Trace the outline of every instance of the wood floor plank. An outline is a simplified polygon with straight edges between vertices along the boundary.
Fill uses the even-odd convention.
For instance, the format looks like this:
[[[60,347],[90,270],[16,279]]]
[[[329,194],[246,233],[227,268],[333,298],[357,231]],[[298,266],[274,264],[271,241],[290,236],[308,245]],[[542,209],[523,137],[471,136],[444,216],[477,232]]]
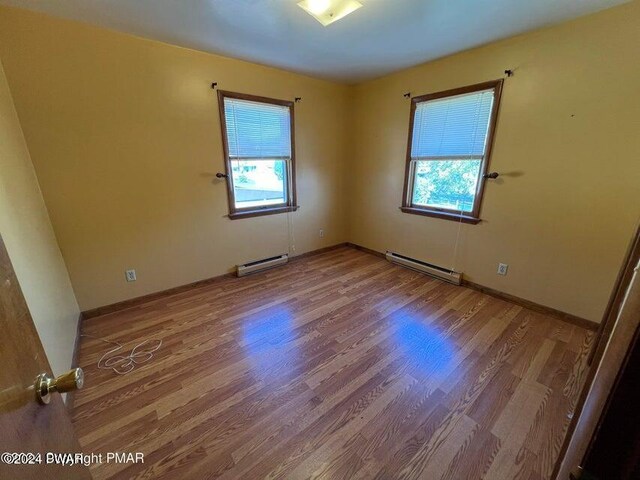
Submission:
[[[84,322],[79,351],[81,365],[85,370],[87,387],[77,393],[72,417],[84,452],[127,451],[145,453],[145,464],[106,464],[90,466],[95,479],[217,478],[222,479],[271,478],[389,479],[393,478],[468,479],[548,479],[587,370],[586,359],[595,337],[584,329],[467,288],[451,285],[391,264],[371,254],[344,246],[290,263],[285,266],[243,278],[229,277]],[[122,342],[125,351],[148,338],[164,342],[153,358],[125,376],[96,368],[97,361],[114,346],[103,340]]]

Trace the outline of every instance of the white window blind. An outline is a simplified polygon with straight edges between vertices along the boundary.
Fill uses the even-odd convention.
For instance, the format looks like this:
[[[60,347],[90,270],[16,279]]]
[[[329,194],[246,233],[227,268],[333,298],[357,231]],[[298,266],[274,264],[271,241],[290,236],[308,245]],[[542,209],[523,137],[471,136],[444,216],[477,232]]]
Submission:
[[[230,159],[286,159],[291,158],[291,132],[289,107],[232,98],[224,98],[224,109],[229,155]]]
[[[417,104],[415,111],[413,130],[411,154],[411,160],[470,157],[484,157],[488,130],[494,98],[494,89],[482,91],[445,98],[426,101]]]

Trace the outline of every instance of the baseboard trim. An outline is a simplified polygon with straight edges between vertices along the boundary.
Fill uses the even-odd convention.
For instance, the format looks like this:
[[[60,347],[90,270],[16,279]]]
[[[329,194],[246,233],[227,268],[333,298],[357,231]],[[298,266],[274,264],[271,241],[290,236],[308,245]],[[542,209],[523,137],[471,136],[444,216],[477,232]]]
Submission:
[[[79,348],[80,339],[82,331],[82,322],[84,317],[82,312],[79,313],[76,327],[76,334],[72,356],[71,368],[75,368],[79,366]],[[69,412],[73,411],[75,396],[76,391],[71,391],[66,394],[65,405]]]
[[[82,312],[81,315],[84,320],[101,316],[137,307],[141,305],[155,300],[184,292],[193,289],[214,284],[228,278],[235,278],[235,274],[228,273],[187,284],[156,292],[107,305],[88,310]],[[340,243],[329,247],[325,247],[298,255],[290,258],[289,263],[294,262],[312,256],[321,254],[343,247],[347,247],[348,243]]]
[[[179,286],[122,301],[88,310],[82,312],[83,316],[85,320],[133,308],[152,301],[165,297],[181,293],[196,288],[212,284],[221,281],[222,279],[234,277],[233,273],[222,274],[222,275]]]
[[[356,244],[348,242],[346,245],[357,250],[374,255],[381,258],[386,259],[386,258],[385,254]]]
[[[236,277],[231,273],[224,274],[184,285],[115,303],[99,307],[82,312],[78,321],[78,328],[73,357],[73,365],[77,365],[78,342],[81,332],[81,321],[133,308],[155,300],[184,292],[199,287],[211,285],[231,277]],[[463,279],[462,286],[473,289],[488,295],[505,300],[537,312],[553,316],[567,322],[592,331],[597,331],[599,327],[598,323],[543,305],[488,287]],[[350,242],[345,242],[318,249],[290,258],[290,263],[344,247],[348,247],[385,259],[384,253]],[[73,401],[73,395],[67,397],[67,407],[72,409]]]
[[[599,327],[598,323],[575,315],[540,304],[503,292],[463,279],[462,285],[488,295],[502,299],[540,313],[556,317],[568,323],[593,331],[597,331]]]
[[[346,242],[336,244],[307,252],[302,254],[291,257],[289,261],[292,262],[300,260],[309,257],[314,256],[335,250],[343,247],[347,247],[350,245]]]
[[[488,287],[463,279],[462,286],[473,289],[485,294],[508,301],[533,311],[555,317],[574,325],[593,331],[597,331],[599,327],[598,323],[584,318],[543,305]],[[347,246],[376,256],[382,258],[386,258],[383,253],[349,242]]]

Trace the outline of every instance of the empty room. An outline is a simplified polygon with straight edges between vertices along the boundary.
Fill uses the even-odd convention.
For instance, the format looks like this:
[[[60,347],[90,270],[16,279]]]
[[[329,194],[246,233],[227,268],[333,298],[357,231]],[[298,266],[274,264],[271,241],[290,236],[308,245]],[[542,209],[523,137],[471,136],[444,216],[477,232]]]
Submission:
[[[631,480],[640,478],[640,80],[640,0],[481,0],[0,0],[0,479],[220,479]]]

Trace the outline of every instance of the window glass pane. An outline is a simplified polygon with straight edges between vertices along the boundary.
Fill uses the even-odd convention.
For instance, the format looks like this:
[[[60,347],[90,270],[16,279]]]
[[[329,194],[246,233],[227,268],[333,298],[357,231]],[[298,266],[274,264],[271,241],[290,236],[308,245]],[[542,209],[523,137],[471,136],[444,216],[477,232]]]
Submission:
[[[412,205],[424,206],[471,212],[473,207],[481,163],[480,159],[475,160],[445,160],[415,161],[415,179],[413,192]]]
[[[265,206],[281,204],[286,204],[287,192],[287,162],[283,160],[231,160],[235,200],[235,205],[238,209],[250,207]]]

